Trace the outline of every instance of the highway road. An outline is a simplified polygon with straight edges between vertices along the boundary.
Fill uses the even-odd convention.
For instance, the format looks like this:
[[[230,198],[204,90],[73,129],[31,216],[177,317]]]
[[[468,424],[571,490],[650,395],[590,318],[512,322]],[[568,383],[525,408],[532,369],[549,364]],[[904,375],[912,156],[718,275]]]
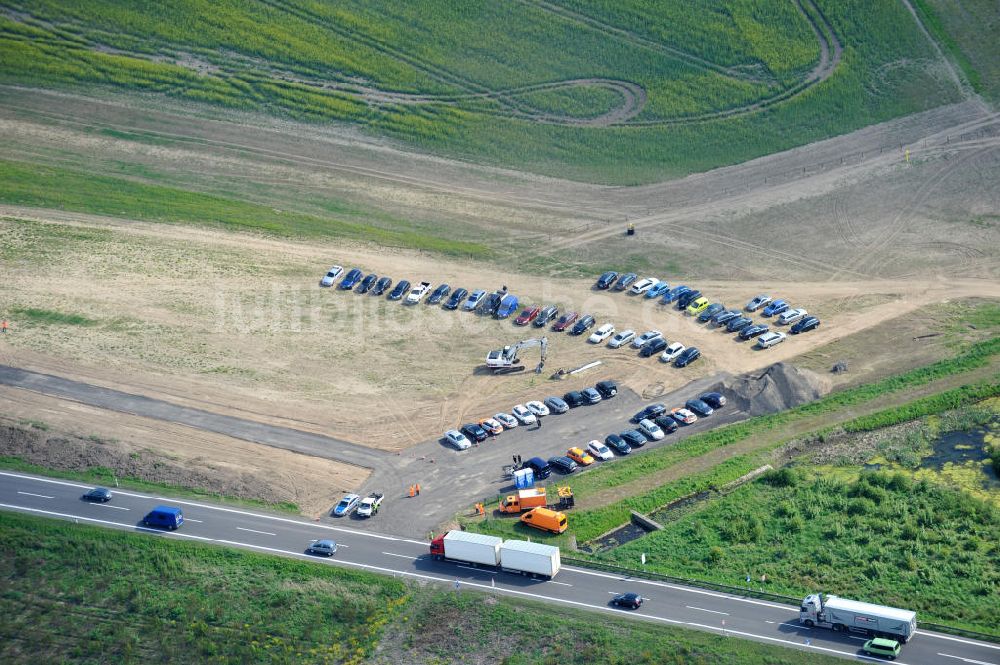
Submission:
[[[738,597],[697,588],[566,566],[552,581],[533,580],[522,576],[432,560],[426,542],[343,526],[192,501],[159,497],[132,491],[117,491],[109,504],[93,504],[81,500],[82,493],[90,487],[79,483],[0,471],[0,509],[143,533],[153,537],[189,539],[276,555],[314,559],[318,565],[338,565],[443,584],[462,592],[493,593],[542,601],[635,619],[701,630],[788,647],[872,662],[879,660],[861,655],[862,636],[838,634],[824,629],[808,629],[797,624],[797,608],[776,603]],[[921,631],[905,647],[898,663],[916,665],[1000,665],[1000,645]],[[186,522],[177,532],[161,532],[140,526],[145,513],[159,503],[183,507]],[[648,599],[638,612],[612,608],[608,603],[612,595],[626,591],[638,592]],[[327,537],[336,540],[340,549],[332,559],[320,559],[303,553],[310,541]],[[371,522],[378,525],[378,515]]]

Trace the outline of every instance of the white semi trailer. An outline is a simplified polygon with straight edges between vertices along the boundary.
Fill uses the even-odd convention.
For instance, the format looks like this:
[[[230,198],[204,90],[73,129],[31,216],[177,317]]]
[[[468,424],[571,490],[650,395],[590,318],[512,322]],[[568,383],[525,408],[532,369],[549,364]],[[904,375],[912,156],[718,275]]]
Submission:
[[[490,567],[509,572],[551,579],[560,570],[560,551],[557,547],[524,541],[509,540],[505,541],[498,537],[481,534],[453,530],[432,540],[430,547],[431,554],[438,560],[448,560],[480,566]]]
[[[833,595],[827,595],[825,599],[819,594],[813,594],[806,597],[801,604],[799,622],[808,627],[822,627],[844,632],[855,632],[876,637],[885,637],[905,643],[916,633],[916,612],[840,598]]]

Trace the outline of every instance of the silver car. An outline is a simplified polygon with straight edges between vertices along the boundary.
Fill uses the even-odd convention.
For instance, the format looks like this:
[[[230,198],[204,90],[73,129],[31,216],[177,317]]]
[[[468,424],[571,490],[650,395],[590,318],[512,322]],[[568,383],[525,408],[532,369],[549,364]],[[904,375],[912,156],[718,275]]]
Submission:
[[[460,451],[470,448],[472,444],[466,436],[462,432],[453,429],[446,432],[444,437],[450,445]]]
[[[333,265],[320,282],[320,286],[325,287],[331,287],[338,276],[343,273],[343,268],[338,265]]]
[[[326,539],[314,541],[306,548],[306,553],[309,554],[324,556],[332,556],[337,550],[337,545],[335,541]]]

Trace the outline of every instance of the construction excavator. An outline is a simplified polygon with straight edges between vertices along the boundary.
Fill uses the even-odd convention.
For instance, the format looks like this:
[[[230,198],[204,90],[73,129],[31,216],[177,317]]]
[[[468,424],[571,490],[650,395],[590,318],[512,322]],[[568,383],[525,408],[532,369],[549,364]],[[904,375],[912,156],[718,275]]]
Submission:
[[[486,366],[495,374],[504,374],[518,372],[525,370],[518,355],[523,348],[540,347],[540,361],[535,369],[535,373],[541,373],[545,363],[548,343],[546,337],[523,340],[499,350],[489,351],[486,360]]]

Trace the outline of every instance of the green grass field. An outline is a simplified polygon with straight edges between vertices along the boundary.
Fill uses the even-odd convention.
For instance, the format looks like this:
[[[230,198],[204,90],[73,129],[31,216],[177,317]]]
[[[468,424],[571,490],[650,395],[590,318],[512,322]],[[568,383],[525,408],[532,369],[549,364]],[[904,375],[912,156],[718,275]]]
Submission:
[[[10,513],[0,513],[0,609],[6,619],[0,624],[0,661],[14,665],[44,662],[77,663],[338,663],[463,662],[469,652],[496,653],[506,665],[537,663],[564,665],[682,663],[689,665],[791,665],[801,662],[801,652],[711,634],[598,615],[560,606],[519,601],[466,591],[460,593],[312,562],[263,555],[191,542],[79,525]],[[809,659],[821,665],[840,661],[814,653]]]
[[[823,591],[916,610],[923,620],[950,623],[982,631],[996,631],[995,608],[996,589],[1000,582],[1000,511],[991,503],[928,481],[912,481],[909,474],[861,472],[853,469],[848,477],[818,473],[773,473],[665,526],[662,530],[612,550],[607,558],[634,567],[641,553],[647,553],[646,568],[679,576],[713,580],[739,586],[749,573],[754,581],[766,574],[768,591],[793,594]]]
[[[1000,22],[1000,6],[989,0],[964,0],[960,2],[945,0],[915,0],[913,4],[928,30],[961,70],[964,77],[976,91],[992,102],[1000,101],[1000,44],[996,38],[996,27]],[[993,30],[982,30],[983,26],[992,26]]]
[[[176,99],[317,122],[346,122],[427,151],[566,177],[620,183],[645,182],[736,162],[960,99],[958,91],[931,72],[935,53],[902,4],[835,0],[780,1],[722,0],[717,3],[651,3],[640,0],[525,0],[512,4],[429,0],[417,4],[367,0],[331,5],[313,0],[260,0],[249,3],[185,0],[137,5],[105,0],[72,5],[54,0],[7,0],[10,11],[0,17],[0,82],[159,94]],[[622,82],[643,91],[631,104],[613,88]],[[579,124],[611,112],[611,126]],[[815,77],[824,48],[831,56]]]

